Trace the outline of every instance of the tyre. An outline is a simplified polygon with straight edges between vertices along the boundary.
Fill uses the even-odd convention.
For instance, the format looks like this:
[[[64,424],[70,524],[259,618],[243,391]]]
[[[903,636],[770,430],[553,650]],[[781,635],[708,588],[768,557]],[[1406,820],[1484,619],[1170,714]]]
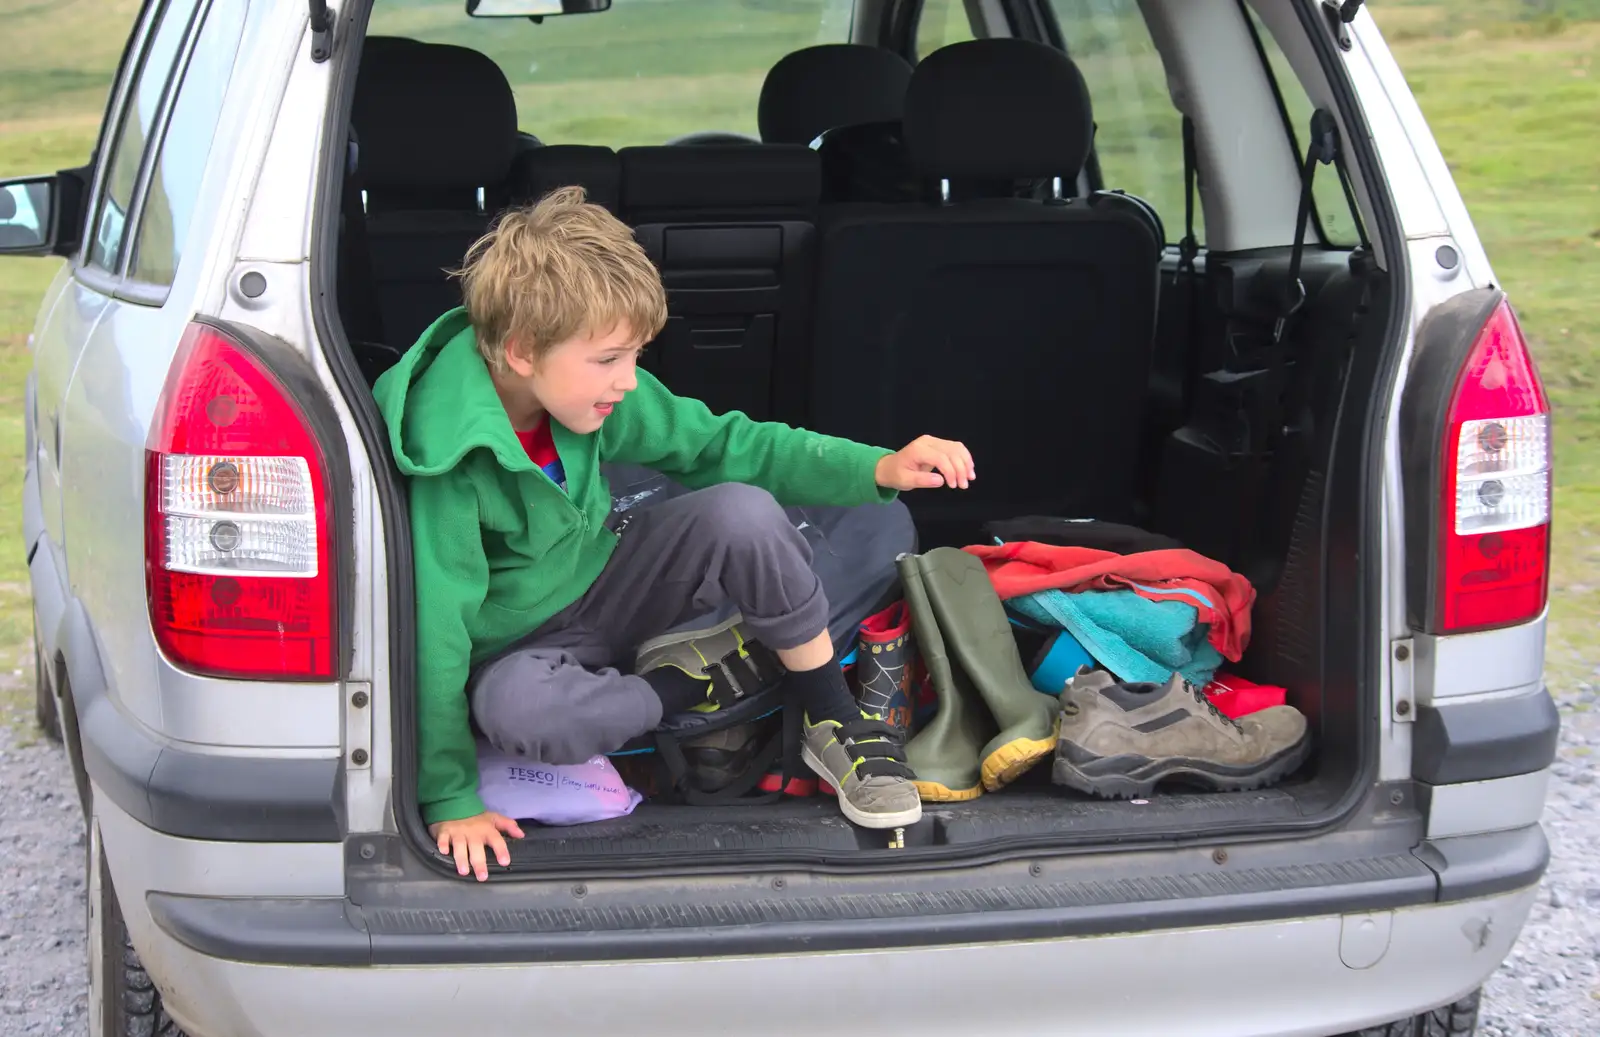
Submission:
[[[91,821],[86,839],[88,875],[87,905],[90,1025],[90,1037],[186,1037],[164,1009],[160,994],[142,964],[125,925],[101,848],[97,826]]]
[[[36,717],[39,728],[46,738],[57,743],[62,742],[62,734],[57,706],[44,664],[36,633],[33,640],[36,692]]]
[[[1472,1037],[1477,1028],[1481,991],[1475,991],[1465,998],[1427,1013],[1349,1034],[1344,1037]]]

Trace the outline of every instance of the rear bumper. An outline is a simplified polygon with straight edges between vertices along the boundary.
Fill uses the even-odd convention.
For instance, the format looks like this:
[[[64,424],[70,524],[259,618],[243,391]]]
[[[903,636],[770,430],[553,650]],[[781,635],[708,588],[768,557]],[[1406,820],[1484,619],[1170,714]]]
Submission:
[[[124,897],[124,913],[148,968],[166,994],[168,1010],[196,1037],[242,1032],[303,1037],[378,1031],[398,1037],[471,1029],[502,1033],[511,1019],[549,1033],[637,1032],[704,1019],[719,1032],[813,1034],[817,1021],[777,1001],[790,992],[841,991],[872,1014],[875,1031],[926,1036],[980,1032],[1227,1035],[1326,1035],[1395,1018],[1453,1000],[1480,984],[1504,959],[1524,922],[1549,852],[1537,825],[1520,830],[1422,843],[1415,852],[1315,865],[1256,866],[1244,848],[1207,874],[1211,851],[1166,851],[1191,856],[1189,871],[1148,882],[1125,854],[1104,862],[1124,878],[1053,882],[1049,869],[1030,887],[1025,863],[993,887],[932,894],[907,877],[897,893],[831,895],[798,879],[781,891],[759,876],[723,881],[724,900],[630,899],[608,889],[545,883],[518,886],[519,908],[361,907],[342,897],[187,896],[154,891]]]
[[[1161,930],[1137,934],[853,952],[810,952],[800,943],[787,952],[753,956],[557,964],[290,968],[224,960],[196,952],[159,927],[142,934],[146,964],[159,972],[169,1011],[196,1037],[236,1033],[306,1037],[368,1032],[400,1037],[455,1032],[501,1033],[532,1027],[545,1034],[640,1033],[706,1027],[712,1032],[808,1036],[817,1032],[815,1013],[836,1011],[824,992],[837,991],[881,1033],[935,1037],[979,1033],[1141,1035],[1182,1032],[1193,1037],[1315,1037],[1371,1025],[1456,999],[1482,983],[1507,955],[1534,901],[1529,888],[1479,899],[1356,915],[1325,915],[1263,923]],[[471,944],[471,937],[440,935],[440,939]]]

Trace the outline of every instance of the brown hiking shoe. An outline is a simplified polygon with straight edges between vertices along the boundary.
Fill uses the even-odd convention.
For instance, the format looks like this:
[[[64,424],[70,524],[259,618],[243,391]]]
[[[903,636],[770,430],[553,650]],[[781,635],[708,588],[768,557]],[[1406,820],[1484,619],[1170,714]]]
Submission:
[[[1164,685],[1119,683],[1107,672],[1082,670],[1065,688],[1053,776],[1055,783],[1102,798],[1127,798],[1150,795],[1159,782],[1170,780],[1215,791],[1236,791],[1262,787],[1280,780],[1304,761],[1310,744],[1305,716],[1291,706],[1277,706],[1233,720],[1216,709],[1200,690],[1176,675]]]

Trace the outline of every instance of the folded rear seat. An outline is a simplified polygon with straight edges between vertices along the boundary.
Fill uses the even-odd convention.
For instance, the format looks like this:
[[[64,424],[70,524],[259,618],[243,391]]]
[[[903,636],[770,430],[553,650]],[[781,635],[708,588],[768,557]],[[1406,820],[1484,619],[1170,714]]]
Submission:
[[[622,149],[622,214],[659,269],[668,295],[669,321],[643,362],[674,392],[704,400],[714,411],[740,410],[757,419],[796,417],[804,386],[779,374],[808,348],[819,168],[816,154],[805,147],[782,145],[710,145],[694,147],[657,146]]]
[[[808,422],[814,429],[895,448],[924,433],[965,441],[974,455],[978,478],[967,491],[913,494],[907,498],[926,545],[973,543],[984,520],[1034,514],[1127,519],[1135,496],[1141,417],[1147,393],[1162,246],[1149,221],[1112,206],[1012,197],[1011,185],[1034,178],[1076,180],[1089,151],[1092,129],[1091,101],[1079,70],[1064,54],[1046,46],[1010,38],[958,43],[935,52],[918,66],[906,98],[905,137],[914,167],[935,200],[944,195],[961,201],[823,205]]]

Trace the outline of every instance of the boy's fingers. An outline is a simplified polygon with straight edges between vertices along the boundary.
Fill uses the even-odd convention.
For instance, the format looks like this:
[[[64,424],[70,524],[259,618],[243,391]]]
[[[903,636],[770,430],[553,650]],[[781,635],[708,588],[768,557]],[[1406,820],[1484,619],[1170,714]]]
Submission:
[[[964,487],[964,472],[957,464],[951,454],[946,451],[941,451],[938,460],[938,468],[950,487]]]
[[[464,876],[468,875],[470,870],[469,849],[466,840],[462,838],[454,839],[454,857],[459,875]]]
[[[470,860],[473,871],[478,881],[487,881],[487,866],[483,842],[480,837],[475,837],[471,840],[470,849]]]
[[[966,465],[960,455],[960,449],[958,444],[953,446],[948,460],[957,476],[958,485],[963,489],[968,488],[968,473]]]
[[[524,834],[520,827],[515,820],[501,816],[497,818],[497,826],[501,831],[518,839],[524,838]]]
[[[438,851],[441,855],[449,855],[451,848],[451,836],[447,830],[441,830],[438,835],[437,845]]]
[[[510,855],[506,842],[500,833],[496,831],[490,837],[489,844],[494,849],[497,862],[502,867],[508,867],[510,863]]]

